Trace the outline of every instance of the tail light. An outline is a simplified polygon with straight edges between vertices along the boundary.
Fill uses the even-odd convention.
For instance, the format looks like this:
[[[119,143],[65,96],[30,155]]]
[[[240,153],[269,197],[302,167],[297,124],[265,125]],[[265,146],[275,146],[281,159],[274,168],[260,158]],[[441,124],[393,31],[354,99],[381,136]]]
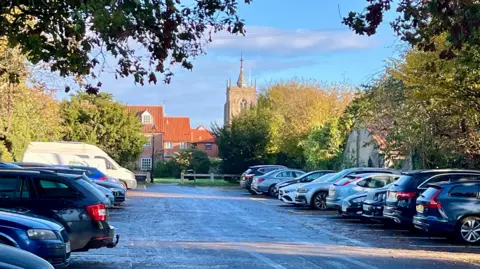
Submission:
[[[96,205],[91,205],[86,207],[88,213],[90,217],[93,221],[105,221],[107,216],[106,208],[104,204],[94,204]]]
[[[107,177],[105,176],[100,177],[98,180],[103,180],[101,181],[106,180],[107,180]]]
[[[257,179],[257,183],[260,183],[264,181],[266,179],[262,178],[258,178],[260,179]]]
[[[416,197],[416,193],[414,192],[397,192],[396,198],[399,200],[405,200]]]
[[[426,208],[438,208],[438,209],[442,208],[441,204],[440,203],[437,199],[437,197],[440,193],[442,190],[443,189],[438,189],[430,199],[429,203],[423,206]]]

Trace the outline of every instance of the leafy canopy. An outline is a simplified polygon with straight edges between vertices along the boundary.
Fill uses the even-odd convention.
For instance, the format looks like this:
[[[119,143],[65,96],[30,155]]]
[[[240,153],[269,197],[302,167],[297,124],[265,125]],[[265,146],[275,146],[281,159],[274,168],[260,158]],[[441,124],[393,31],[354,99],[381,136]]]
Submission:
[[[103,68],[104,51],[113,55],[117,60],[115,71],[116,75],[122,77],[133,76],[135,83],[157,83],[156,72],[165,73],[165,82],[169,82],[173,74],[170,69],[171,65],[178,64],[187,69],[193,69],[191,58],[203,53],[203,46],[211,41],[211,34],[224,29],[231,33],[244,33],[244,22],[237,16],[238,0],[197,0],[192,3],[185,4],[186,0],[97,0],[93,1],[59,0],[50,1],[38,0],[6,0],[0,2],[0,39],[6,39],[10,47],[19,46],[32,64],[41,62],[50,63],[50,68],[64,77],[70,76],[81,77],[89,76],[96,78]],[[85,85],[88,93],[98,93],[101,82],[95,85]],[[0,66],[0,75],[8,71]],[[140,45],[141,49],[134,49],[135,45]],[[244,0],[246,4],[253,0]]]
[[[480,3],[475,0],[401,0],[397,1],[391,0],[365,0],[369,3],[363,12],[350,12],[343,22],[358,34],[363,35],[372,35],[376,34],[378,27],[383,21],[385,13],[391,9],[393,5],[397,5],[395,11],[400,15],[390,24],[395,32],[401,39],[418,48],[425,51],[433,51],[437,50],[441,52],[440,56],[444,59],[450,59],[456,57],[455,50],[461,49],[468,44],[480,44]],[[449,46],[440,50],[436,47],[435,38],[442,33],[447,33],[447,38],[450,43]]]
[[[146,142],[146,137],[141,134],[141,123],[135,115],[127,111],[125,106],[113,100],[112,95],[105,93],[101,93],[97,95],[90,95],[83,92],[79,92],[68,100],[61,103],[61,111],[64,122],[64,141],[78,141],[96,145],[101,148],[121,165],[124,166],[135,161],[139,154],[142,152],[143,146]]]

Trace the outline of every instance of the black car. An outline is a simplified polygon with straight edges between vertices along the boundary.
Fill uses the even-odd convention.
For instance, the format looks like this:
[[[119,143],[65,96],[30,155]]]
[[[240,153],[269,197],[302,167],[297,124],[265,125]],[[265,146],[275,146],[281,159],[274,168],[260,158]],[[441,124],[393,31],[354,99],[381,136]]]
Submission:
[[[341,216],[348,217],[362,217],[362,206],[367,196],[367,193],[359,193],[352,195],[345,198],[342,201],[341,207],[338,208],[338,211]]]
[[[387,192],[391,185],[388,185],[382,188],[372,190],[368,192],[365,200],[362,204],[362,216],[366,218],[382,220],[385,219],[383,215],[383,210],[386,202],[386,198]]]
[[[472,170],[448,169],[437,169],[431,170],[413,171],[402,173],[402,176],[388,189],[386,203],[383,212],[384,217],[388,218],[400,224],[412,225],[413,217],[416,212],[416,202],[417,198],[422,192],[426,190],[429,184],[438,184],[454,182],[470,178],[475,178],[480,175],[480,171]]]
[[[5,269],[55,269],[52,265],[43,259],[29,252],[20,249],[15,247],[0,244],[0,268]]]
[[[102,198],[93,186],[76,175],[70,178],[46,171],[34,171],[25,169],[19,170],[0,170],[0,208],[10,208],[42,216],[56,221],[63,225],[69,235],[72,251],[86,251],[90,249],[105,247],[111,248],[117,245],[119,237],[115,235],[115,228],[110,225],[107,220],[107,210],[102,202]]]
[[[416,209],[416,214],[413,221],[415,227],[425,231],[437,233],[455,233],[456,238],[460,241],[465,243],[474,244],[480,243],[480,176],[469,178],[477,181],[461,181],[452,183],[437,185],[433,185],[423,192],[417,200]]]
[[[252,194],[256,194],[255,193],[251,188],[252,181],[254,176],[257,176],[262,175],[275,170],[281,169],[285,169],[287,167],[280,165],[255,165],[257,166],[252,166],[244,172],[241,176],[240,182],[240,186],[249,190]]]

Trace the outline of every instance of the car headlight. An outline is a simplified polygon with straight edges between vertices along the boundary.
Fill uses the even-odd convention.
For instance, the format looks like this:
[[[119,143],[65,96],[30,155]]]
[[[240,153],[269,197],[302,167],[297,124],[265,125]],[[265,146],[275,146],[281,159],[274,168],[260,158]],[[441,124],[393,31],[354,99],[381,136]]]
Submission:
[[[51,230],[37,229],[28,229],[27,232],[28,237],[33,240],[52,240],[57,239],[57,235],[52,231]]]
[[[284,193],[289,193],[295,191],[295,189],[288,189],[284,190]]]
[[[351,200],[351,202],[356,203],[360,203],[366,200],[366,196],[361,196],[363,197],[358,197],[354,199]]]

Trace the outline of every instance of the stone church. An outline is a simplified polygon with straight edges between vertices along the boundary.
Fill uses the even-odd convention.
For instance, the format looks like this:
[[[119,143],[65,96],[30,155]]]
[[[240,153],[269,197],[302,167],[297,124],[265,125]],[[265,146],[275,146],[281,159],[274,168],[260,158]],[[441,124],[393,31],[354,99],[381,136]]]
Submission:
[[[256,105],[257,100],[256,89],[256,82],[253,86],[250,80],[249,86],[245,81],[243,67],[243,56],[240,61],[241,62],[240,69],[240,73],[236,85],[232,86],[231,78],[228,82],[227,80],[226,95],[226,102],[224,108],[224,126],[231,124],[232,118],[239,114],[241,111],[246,109],[252,106]]]

